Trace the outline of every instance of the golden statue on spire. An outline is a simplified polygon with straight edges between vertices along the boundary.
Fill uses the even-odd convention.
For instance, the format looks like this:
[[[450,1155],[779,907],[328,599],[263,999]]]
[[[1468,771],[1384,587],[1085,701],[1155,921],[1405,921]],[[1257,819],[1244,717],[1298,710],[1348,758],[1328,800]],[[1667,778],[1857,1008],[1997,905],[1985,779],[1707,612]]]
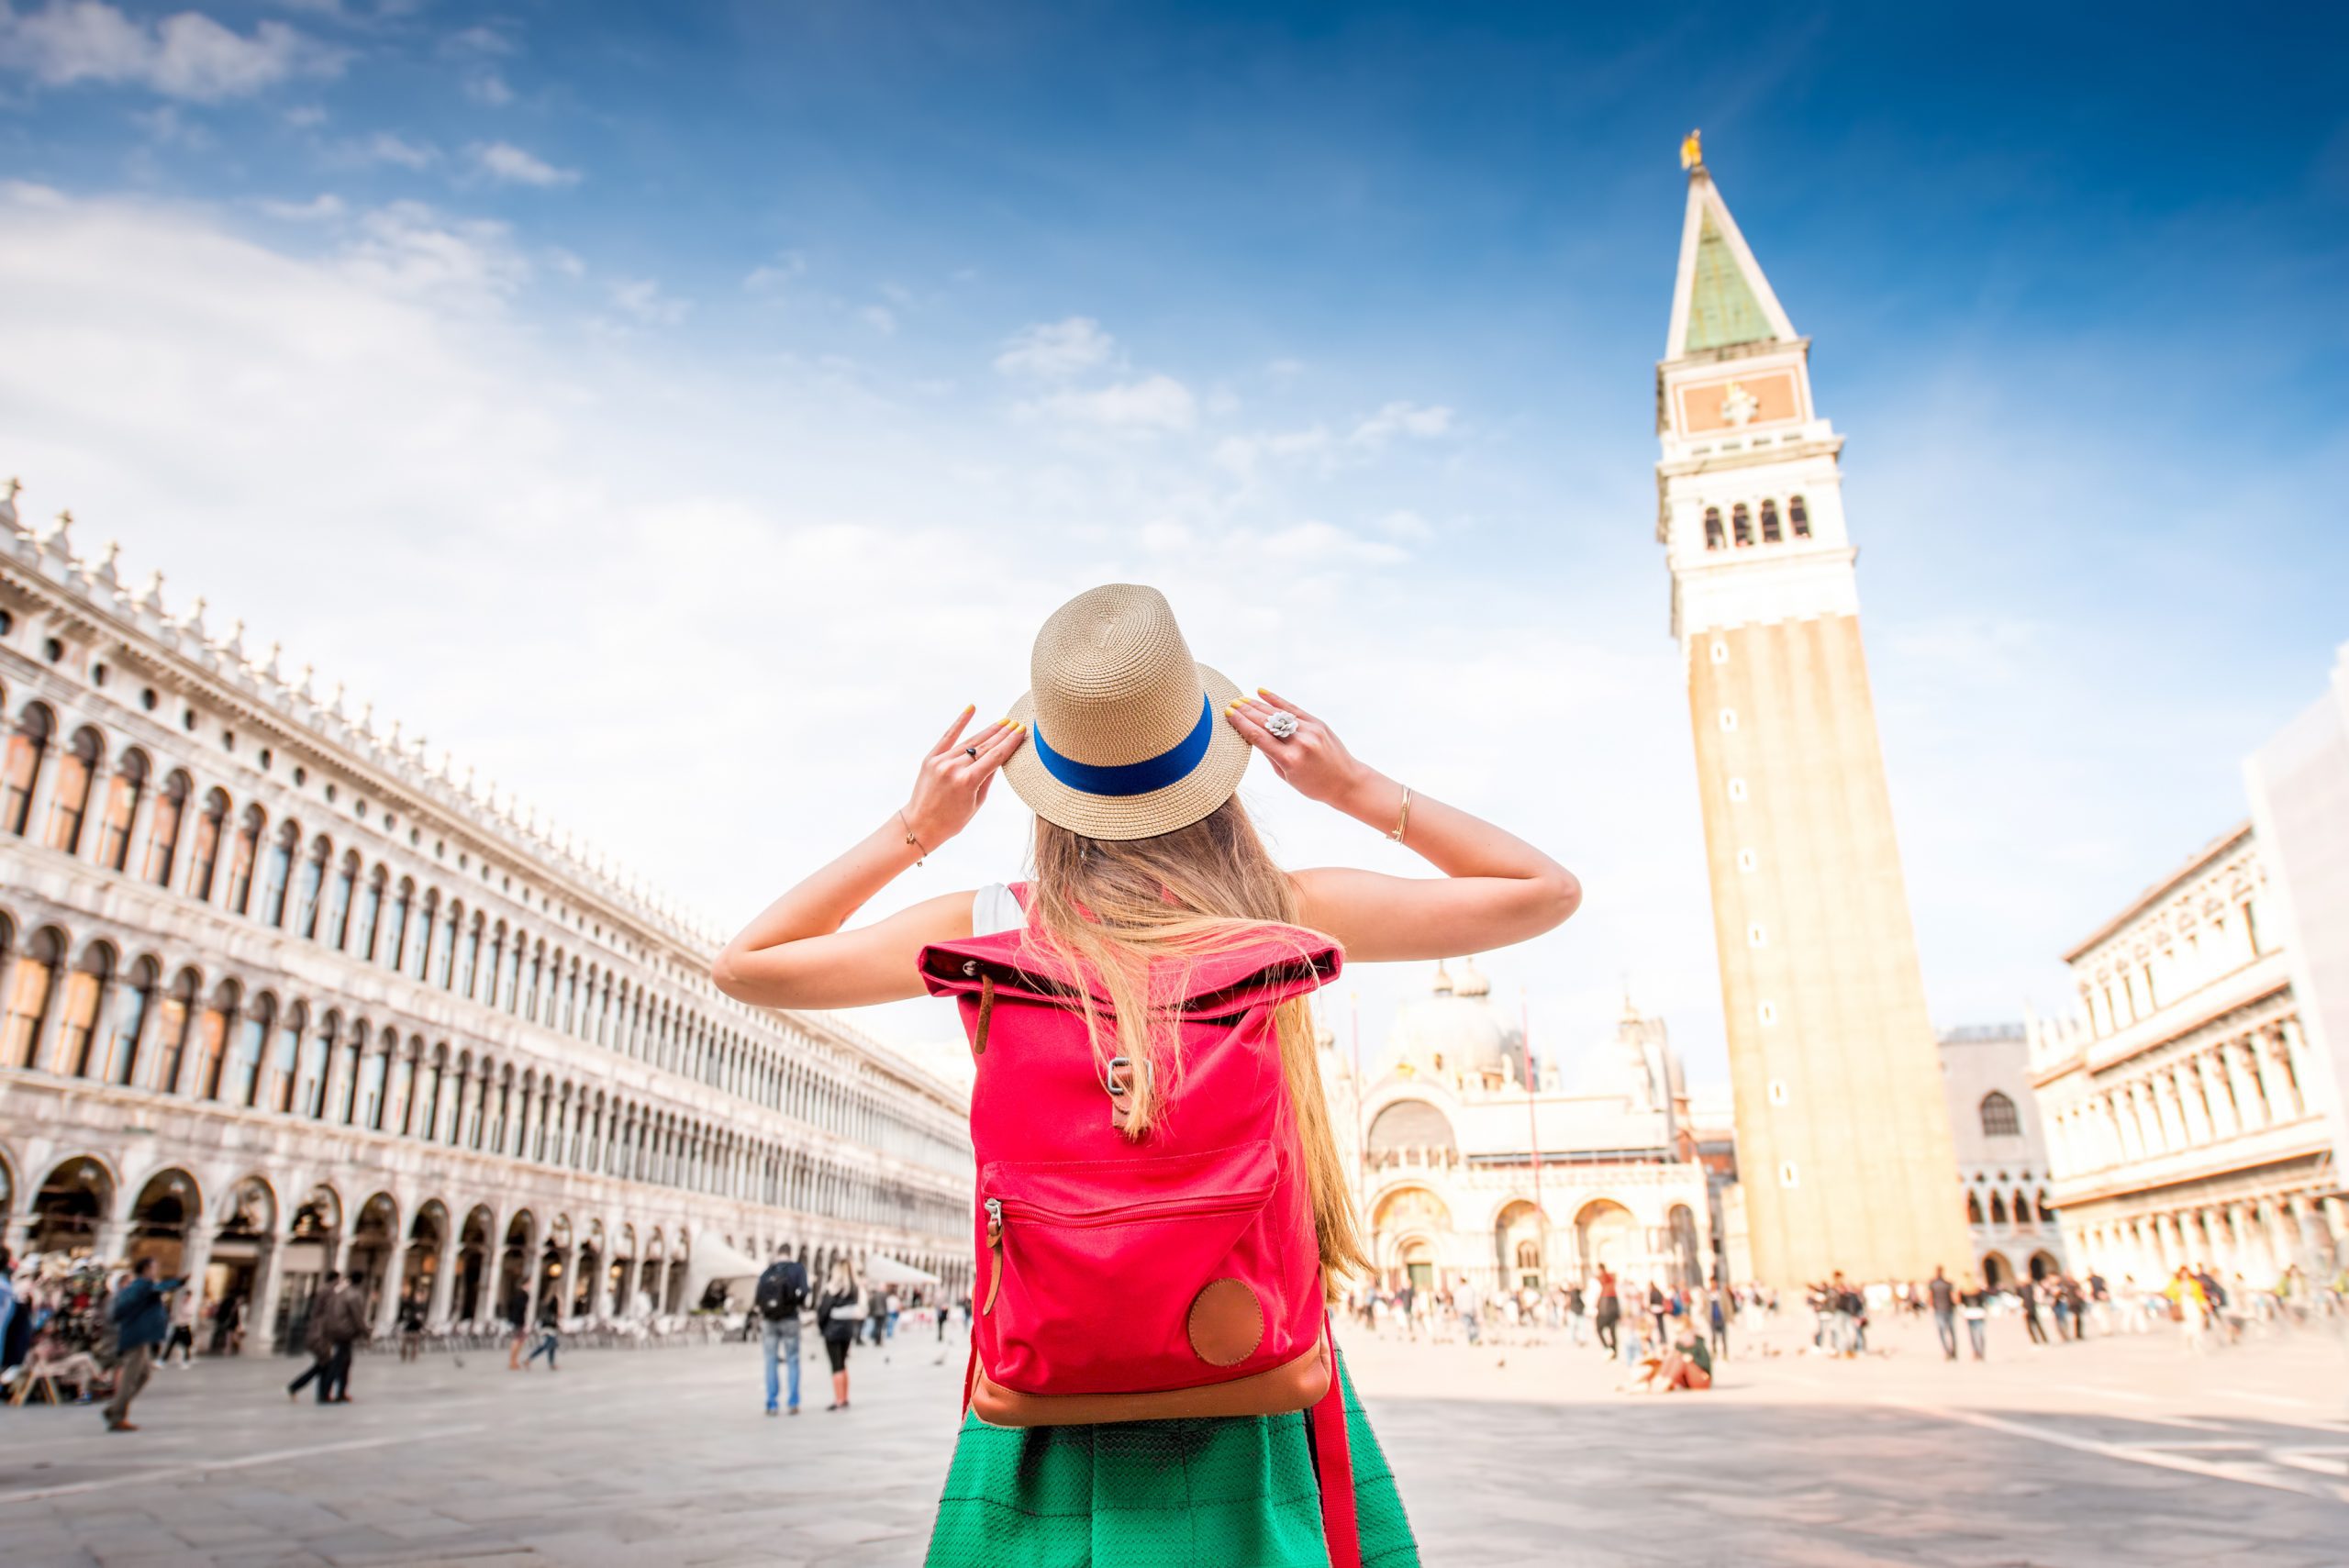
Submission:
[[[1684,171],[1699,171],[1703,168],[1700,138],[1700,130],[1692,129],[1682,142],[1680,150],[1680,163]]]

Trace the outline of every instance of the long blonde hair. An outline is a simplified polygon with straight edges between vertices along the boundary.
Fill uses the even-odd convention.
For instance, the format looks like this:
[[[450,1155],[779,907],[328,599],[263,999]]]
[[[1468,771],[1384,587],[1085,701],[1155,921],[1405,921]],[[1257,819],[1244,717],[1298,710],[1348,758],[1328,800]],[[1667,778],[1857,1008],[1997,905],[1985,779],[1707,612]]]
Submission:
[[[1127,1137],[1144,1138],[1180,1087],[1175,1018],[1148,1005],[1152,964],[1188,964],[1220,949],[1260,938],[1264,922],[1297,926],[1301,912],[1295,884],[1274,861],[1235,795],[1198,823],[1161,836],[1131,840],[1094,840],[1036,818],[1034,903],[1040,941],[1063,961],[1100,974],[1112,1017],[1105,1020],[1089,989],[1079,988],[1079,1000],[1097,1056],[1123,1055],[1150,1066],[1134,1075]],[[1275,1026],[1290,1112],[1299,1131],[1325,1286],[1334,1292],[1341,1277],[1369,1268],[1321,1086],[1309,1002],[1300,995],[1275,1007]]]

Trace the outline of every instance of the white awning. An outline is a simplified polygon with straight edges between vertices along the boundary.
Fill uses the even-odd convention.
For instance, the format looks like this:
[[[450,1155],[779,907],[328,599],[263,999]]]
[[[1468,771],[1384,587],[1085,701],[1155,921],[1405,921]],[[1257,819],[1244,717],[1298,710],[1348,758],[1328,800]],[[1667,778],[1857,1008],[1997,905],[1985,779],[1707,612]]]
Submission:
[[[861,1273],[864,1283],[885,1285],[933,1284],[941,1283],[938,1275],[904,1263],[884,1254],[874,1253],[869,1255]]]
[[[687,1268],[687,1303],[696,1303],[710,1282],[755,1279],[762,1271],[763,1265],[727,1243],[722,1238],[706,1232],[693,1236]]]

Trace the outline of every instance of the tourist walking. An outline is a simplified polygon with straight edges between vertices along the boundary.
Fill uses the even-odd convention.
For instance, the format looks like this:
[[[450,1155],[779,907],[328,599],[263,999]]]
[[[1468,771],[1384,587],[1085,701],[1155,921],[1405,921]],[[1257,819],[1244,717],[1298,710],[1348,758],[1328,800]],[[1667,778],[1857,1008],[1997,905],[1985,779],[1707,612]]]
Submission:
[[[1483,1305],[1481,1292],[1464,1274],[1456,1279],[1453,1293],[1453,1306],[1466,1341],[1471,1347],[1481,1344],[1481,1313]]]
[[[1620,1317],[1617,1278],[1604,1264],[1598,1269],[1598,1297],[1596,1319],[1597,1337],[1601,1347],[1612,1357],[1618,1351],[1618,1326]]]
[[[2026,1278],[2018,1283],[2017,1293],[2022,1310],[2030,1343],[2043,1346],[2050,1342],[2040,1315],[2040,1288],[2036,1281]]]
[[[1937,1266],[1928,1289],[1937,1332],[1946,1361],[1958,1360],[1958,1344],[1955,1325],[1956,1291],[1941,1266]]]
[[[555,1296],[551,1294],[540,1303],[540,1318],[537,1338],[524,1360],[522,1368],[526,1373],[540,1355],[545,1355],[550,1373],[557,1372],[560,1340],[560,1307]]]
[[[161,1365],[169,1366],[173,1351],[179,1352],[181,1365],[184,1367],[191,1363],[195,1341],[195,1332],[201,1308],[200,1292],[195,1288],[185,1288],[174,1296],[170,1313],[171,1326],[165,1344],[158,1359]]]
[[[184,1280],[156,1281],[153,1257],[145,1255],[133,1262],[130,1279],[117,1290],[106,1313],[117,1333],[116,1390],[102,1412],[108,1431],[133,1432],[140,1429],[128,1419],[131,1405],[147,1382],[156,1348],[165,1340],[169,1332],[168,1296],[183,1287]]]
[[[328,1304],[334,1298],[340,1277],[339,1272],[329,1271],[324,1275],[318,1293],[312,1298],[306,1320],[304,1346],[311,1357],[311,1364],[287,1385],[288,1400],[296,1398],[303,1387],[317,1384],[316,1402],[322,1405],[329,1402],[335,1383],[328,1373],[333,1359],[333,1345],[328,1334]]]
[[[1358,763],[1324,722],[1269,692],[1252,699],[1190,656],[1168,605],[1153,589],[1117,584],[1084,594],[1050,617],[1032,651],[1033,689],[1006,719],[966,738],[967,707],[922,763],[912,797],[863,841],[780,898],[720,953],[714,977],[739,1000],[786,1007],[845,1007],[953,990],[974,1046],[974,1141],[1008,1139],[1019,1109],[993,1100],[992,1083],[1028,1083],[1089,1043],[1091,1062],[1050,1084],[1072,1110],[1058,1145],[1098,1151],[1102,1183],[1130,1182],[1168,1099],[1180,1110],[1201,1080],[1161,1068],[1180,1040],[1225,1062],[1235,1040],[1263,1040],[1281,1069],[1252,1075],[1256,1100],[1202,1107],[1199,1118],[1271,1113],[1288,1146],[1286,1181],[1298,1184],[1312,1251],[1260,1265],[1319,1268],[1323,1300],[1366,1265],[1319,1084],[1308,992],[1344,963],[1429,960],[1522,941],[1564,921],[1580,900],[1575,879],[1531,845]],[[1329,1393],[1263,1396],[1276,1414],[1021,1427],[991,1424],[966,1411],[930,1545],[930,1563],[1111,1560],[1133,1568],[1247,1562],[1271,1568],[1345,1559],[1405,1568],[1418,1557],[1391,1476],[1334,1354],[1317,1343],[1263,1370]],[[1051,1225],[1014,1195],[989,1195],[972,1387],[1000,1411],[1054,1396],[1048,1353],[1014,1332],[1060,1336],[1064,1353],[1093,1347],[1112,1366],[1190,1351],[1202,1401],[1231,1389],[1201,1374],[1249,1364],[1270,1315],[1246,1281],[1219,1275],[1230,1242],[1204,1244],[1193,1296],[1162,1304],[1174,1334],[1165,1350],[1127,1343],[1145,1305],[1134,1295],[1180,1264],[1173,1250],[1149,1255],[1138,1273],[1100,1267],[1059,1272],[1048,1304],[1035,1277],[1008,1286],[1007,1273],[1048,1266]],[[1442,880],[1404,880],[1349,868],[1285,873],[1272,860],[1235,792],[1254,752],[1297,792],[1371,827],[1431,862]],[[861,906],[970,823],[998,771],[1035,814],[1032,884],[937,896],[861,929],[841,929]],[[1220,961],[1229,984],[1257,1000],[1239,1023],[1147,1005],[1165,984],[1178,996]],[[1065,987],[1002,1003],[993,955],[1017,951],[1066,978]],[[1248,1234],[1290,1235],[1270,1216]],[[985,1051],[987,1019],[1010,1036]]]
[[[801,1312],[808,1296],[806,1266],[791,1256],[789,1247],[782,1247],[757,1281],[753,1310],[763,1324],[763,1358],[766,1415],[776,1415],[779,1388],[778,1362],[787,1366],[787,1414],[797,1416],[800,1405],[800,1347]]]
[[[1973,1358],[1977,1362],[1986,1360],[1987,1318],[1988,1296],[1985,1290],[1973,1284],[1969,1276],[1968,1288],[1960,1295],[1961,1316],[1965,1323]]]
[[[351,1404],[349,1390],[355,1344],[370,1334],[366,1299],[354,1275],[346,1275],[328,1290],[322,1310],[325,1316],[325,1334],[328,1349],[328,1364],[322,1375],[321,1402]]]
[[[823,1293],[817,1303],[817,1324],[824,1340],[834,1396],[827,1411],[846,1409],[850,1404],[848,1368],[849,1352],[861,1329],[867,1310],[852,1267],[844,1257],[834,1261]]]
[[[1565,1300],[1566,1323],[1570,1342],[1577,1348],[1588,1343],[1588,1325],[1586,1303],[1583,1289],[1578,1283],[1567,1286]]]
[[[1721,1291],[1716,1289],[1707,1292],[1707,1307],[1709,1329],[1709,1338],[1713,1357],[1720,1360],[1727,1360],[1729,1352],[1728,1331],[1728,1317]]]

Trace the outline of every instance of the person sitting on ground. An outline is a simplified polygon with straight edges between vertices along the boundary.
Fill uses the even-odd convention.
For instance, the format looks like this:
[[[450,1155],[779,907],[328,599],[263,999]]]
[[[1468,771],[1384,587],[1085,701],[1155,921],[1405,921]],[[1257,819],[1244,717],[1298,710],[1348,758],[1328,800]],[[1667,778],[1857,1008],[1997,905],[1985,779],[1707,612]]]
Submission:
[[[72,1382],[75,1388],[77,1404],[88,1404],[92,1401],[91,1384],[106,1381],[106,1373],[95,1357],[85,1351],[70,1350],[54,1325],[40,1329],[21,1368],[20,1376],[29,1379],[46,1376],[57,1383]]]
[[[1645,1360],[1642,1387],[1651,1391],[1698,1391],[1711,1386],[1711,1352],[1692,1324],[1684,1320],[1674,1343],[1658,1356]]]

